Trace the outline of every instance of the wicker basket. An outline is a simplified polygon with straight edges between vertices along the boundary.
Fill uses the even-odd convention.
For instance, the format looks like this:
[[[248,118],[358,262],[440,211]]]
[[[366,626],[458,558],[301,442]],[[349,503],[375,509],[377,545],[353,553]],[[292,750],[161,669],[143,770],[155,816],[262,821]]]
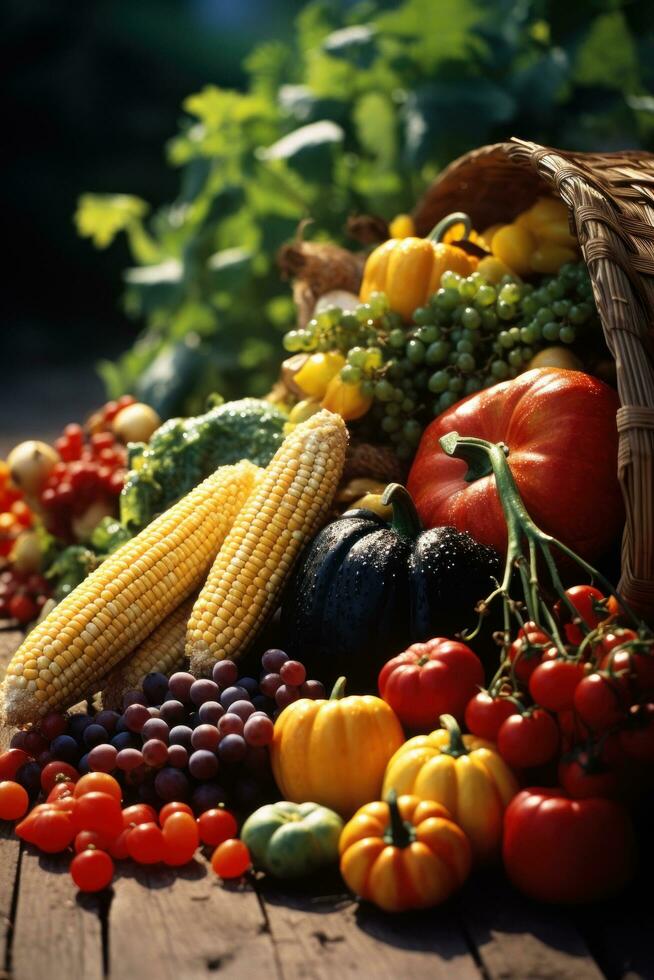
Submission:
[[[571,225],[578,237],[589,271],[608,347],[616,362],[618,390],[621,406],[617,414],[619,437],[618,471],[626,506],[626,521],[622,549],[621,593],[644,617],[654,619],[654,155],[637,152],[595,154],[571,153],[515,139],[509,142],[484,147],[463,156],[444,170],[417,206],[413,215],[418,234],[425,236],[442,216],[462,208],[471,215],[474,225],[481,228],[512,219],[544,193],[555,193],[569,208]]]

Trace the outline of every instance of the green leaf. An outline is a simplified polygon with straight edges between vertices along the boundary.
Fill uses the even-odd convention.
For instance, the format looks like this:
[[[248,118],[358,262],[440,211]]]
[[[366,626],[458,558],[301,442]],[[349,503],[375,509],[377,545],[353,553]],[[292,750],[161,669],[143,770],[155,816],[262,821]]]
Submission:
[[[375,21],[380,34],[396,36],[403,39],[405,49],[427,78],[442,61],[466,57],[469,51],[472,28],[481,21],[484,9],[489,10],[482,0],[439,0],[436,5],[433,0],[406,0],[393,11],[380,14]],[[512,9],[516,6],[513,2]]]
[[[210,256],[207,262],[207,269],[209,273],[212,288],[223,290],[234,290],[241,286],[247,279],[250,273],[253,256],[253,250],[241,247],[235,247],[219,251]]]
[[[258,153],[259,158],[264,161],[281,160],[292,162],[308,153],[312,154],[317,150],[321,151],[329,145],[342,143],[344,136],[343,128],[329,120],[323,120],[300,128],[282,138],[268,148],[260,149]]]
[[[182,340],[190,334],[200,337],[208,337],[215,333],[218,326],[218,316],[210,304],[194,300],[187,300],[177,309],[170,322],[170,335],[173,340]]]
[[[377,27],[373,24],[361,24],[334,31],[323,40],[322,47],[325,52],[333,58],[342,59],[359,68],[369,68],[377,53],[376,39]]]
[[[148,204],[140,198],[129,195],[102,195],[86,193],[80,196],[74,218],[80,236],[91,238],[97,248],[106,248],[111,244],[118,233],[126,230],[135,223],[139,223],[148,211]]]
[[[575,66],[574,77],[577,83],[588,85],[598,84],[608,87],[614,87],[621,91],[633,91],[638,84],[639,70],[635,45],[621,12],[616,11],[596,18],[592,24],[585,40],[579,49]]]
[[[424,85],[409,95],[403,111],[406,155],[411,164],[419,167],[433,159],[442,165],[476,143],[484,143],[493,126],[508,121],[516,110],[516,103],[513,96],[489,80],[463,79]]]
[[[363,149],[379,161],[383,167],[391,167],[397,148],[397,119],[396,110],[389,98],[378,92],[371,92],[362,96],[355,105],[353,111],[353,120],[358,140]]]

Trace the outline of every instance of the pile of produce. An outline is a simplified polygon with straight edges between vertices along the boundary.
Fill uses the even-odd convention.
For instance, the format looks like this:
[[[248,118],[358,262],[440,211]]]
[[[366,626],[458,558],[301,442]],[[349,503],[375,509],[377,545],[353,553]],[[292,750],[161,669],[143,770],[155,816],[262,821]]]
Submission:
[[[85,891],[109,885],[116,860],[183,866],[201,845],[212,848],[212,868],[225,879],[256,868],[272,876],[299,878],[336,864],[353,893],[389,912],[439,905],[477,869],[502,862],[515,887],[540,900],[574,903],[597,900],[622,888],[634,874],[638,853],[632,818],[651,790],[654,771],[654,633],[629,610],[601,571],[622,530],[623,508],[617,477],[616,392],[595,373],[604,353],[590,282],[561,204],[542,198],[508,225],[473,232],[465,214],[450,215],[427,240],[416,238],[407,217],[392,223],[394,236],[367,256],[359,296],[320,296],[314,318],[285,336],[290,357],[270,398],[212,404],[199,416],[163,421],[130,397],[67,429],[55,446],[18,447],[1,476],[3,553],[11,557],[1,601],[16,619],[20,602],[34,620],[50,592],[42,575],[49,547],[54,596],[8,665],[2,693],[6,721],[18,728],[0,762],[0,819],[17,820],[18,837],[46,852],[70,852],[72,880]],[[18,544],[26,532],[44,543],[36,567],[20,567]],[[379,460],[405,460],[407,484],[379,479]],[[352,479],[355,452],[369,464]],[[546,841],[556,840],[558,859],[553,862]]]

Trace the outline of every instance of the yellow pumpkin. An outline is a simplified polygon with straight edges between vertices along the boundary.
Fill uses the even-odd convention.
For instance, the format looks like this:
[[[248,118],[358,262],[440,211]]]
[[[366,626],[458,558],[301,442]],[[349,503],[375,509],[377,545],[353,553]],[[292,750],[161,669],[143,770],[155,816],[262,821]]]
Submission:
[[[410,739],[398,750],[389,762],[384,779],[383,797],[393,788],[399,794],[408,794],[442,803],[469,837],[475,859],[482,864],[499,857],[504,811],[519,789],[515,777],[491,742],[469,735],[462,735],[453,716],[445,715],[441,717],[442,729]]]
[[[341,873],[347,885],[359,896],[374,903],[386,911],[397,912],[409,909],[430,907],[445,901],[454,890],[461,886],[469,874],[471,865],[471,849],[468,839],[459,826],[453,822],[447,810],[439,804],[409,796],[398,797],[392,791],[386,802],[374,801],[360,808],[342,831],[339,844]]]
[[[360,300],[366,303],[374,292],[381,292],[386,295],[391,309],[409,321],[416,308],[425,304],[430,296],[439,289],[442,272],[451,270],[468,277],[477,267],[478,259],[455,246],[439,241],[453,224],[462,224],[466,235],[470,233],[470,218],[462,213],[455,213],[439,223],[426,239],[415,237],[391,238],[376,248],[367,259],[364,269]]]
[[[329,700],[300,699],[286,707],[276,720],[271,751],[271,761],[274,777],[284,799],[297,803],[311,801],[333,809],[344,817],[349,817],[362,805],[379,797],[387,763],[404,741],[402,727],[392,709],[378,697],[367,695],[344,696],[345,678],[339,678]]]

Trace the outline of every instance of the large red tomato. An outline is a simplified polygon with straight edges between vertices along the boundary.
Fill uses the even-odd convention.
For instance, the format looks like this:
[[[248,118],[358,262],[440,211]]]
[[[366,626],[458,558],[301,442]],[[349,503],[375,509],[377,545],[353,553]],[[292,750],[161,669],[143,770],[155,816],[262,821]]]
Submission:
[[[633,830],[627,811],[615,801],[603,798],[569,799],[560,789],[526,789],[513,798],[505,813],[503,848],[503,859],[508,874],[514,885],[531,897],[544,901],[559,903],[578,903],[599,900],[623,887],[633,875],[635,866],[635,848]]]
[[[437,724],[441,714],[450,714],[462,723],[466,705],[484,683],[484,672],[482,663],[470,648],[463,643],[439,637],[423,643],[416,643],[386,663],[379,674],[378,684],[381,697],[391,706],[404,725],[415,730],[431,731]]]
[[[616,392],[600,381],[582,372],[548,368],[531,370],[514,379],[473,394],[439,416],[425,430],[409,476],[408,488],[426,527],[450,525],[468,532],[477,540],[504,554],[507,542],[505,520],[492,473],[466,483],[467,463],[445,455],[438,440],[450,431],[508,445],[510,468],[529,514],[540,528],[560,539],[584,558],[591,559],[603,552],[617,536],[623,524],[623,504],[617,477],[617,434],[615,416],[619,404]]]

